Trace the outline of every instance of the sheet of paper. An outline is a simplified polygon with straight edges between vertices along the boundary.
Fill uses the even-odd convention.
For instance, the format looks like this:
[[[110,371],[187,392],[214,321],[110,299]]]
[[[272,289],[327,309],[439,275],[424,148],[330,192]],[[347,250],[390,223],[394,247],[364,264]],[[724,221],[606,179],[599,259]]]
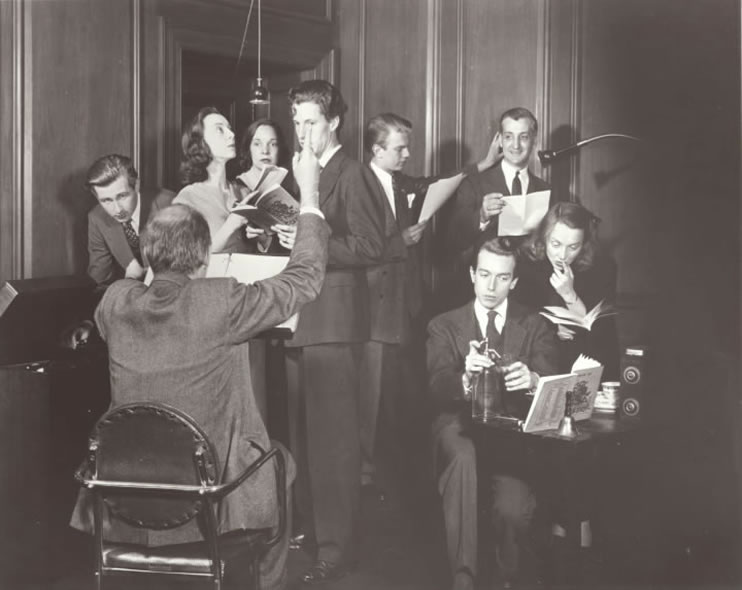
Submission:
[[[454,193],[463,179],[463,174],[460,173],[452,177],[441,179],[429,185],[427,190],[425,199],[422,206],[418,222],[426,221],[432,217]]]
[[[233,277],[242,283],[250,284],[273,277],[281,272],[288,265],[289,256],[278,256],[243,254],[212,254],[207,271],[206,277]],[[287,328],[295,332],[298,322],[298,313],[274,327],[279,328]]]
[[[499,216],[498,225],[498,236],[515,236],[526,235],[536,228],[549,209],[550,190],[544,190],[524,195],[508,196],[503,197],[505,205]]]

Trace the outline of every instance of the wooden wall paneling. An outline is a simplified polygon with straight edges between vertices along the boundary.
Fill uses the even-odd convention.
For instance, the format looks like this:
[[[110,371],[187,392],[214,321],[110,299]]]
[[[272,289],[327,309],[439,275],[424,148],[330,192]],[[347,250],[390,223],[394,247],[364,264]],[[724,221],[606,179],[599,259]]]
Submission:
[[[23,235],[22,231],[23,191],[23,149],[24,95],[23,76],[25,60],[23,9],[23,4],[18,0],[0,3],[0,271],[0,281],[21,277],[23,273]]]
[[[345,122],[340,134],[340,139],[347,154],[360,160],[363,156],[363,141],[362,132],[364,121],[366,27],[365,22],[367,0],[337,0],[334,5],[334,20],[337,37],[336,44],[340,49],[337,60],[338,86],[348,106]]]
[[[26,69],[26,103],[31,110],[24,119],[26,143],[24,159],[26,205],[29,214],[24,215],[24,256],[27,262],[24,274],[35,277],[83,273],[86,267],[86,213],[94,203],[83,187],[84,173],[93,159],[105,153],[117,152],[131,154],[133,105],[131,88],[132,72],[132,0],[81,0],[77,2],[31,2],[24,5],[27,12],[26,42],[32,43],[30,70]]]
[[[465,32],[463,61],[464,65],[463,88],[464,103],[463,116],[463,163],[476,162],[486,152],[495,129],[494,123],[502,111],[514,106],[524,106],[537,113],[540,91],[538,74],[539,44],[539,19],[540,3],[529,0],[471,0],[464,3],[463,28]]]
[[[405,168],[410,174],[423,174],[427,167],[425,160],[428,122],[428,97],[435,94],[435,89],[427,85],[431,80],[428,70],[428,20],[431,16],[428,9],[432,2],[419,2],[415,0],[376,0],[368,4],[366,14],[365,82],[364,105],[364,121],[375,114],[391,111],[409,119],[413,125],[411,156]]]

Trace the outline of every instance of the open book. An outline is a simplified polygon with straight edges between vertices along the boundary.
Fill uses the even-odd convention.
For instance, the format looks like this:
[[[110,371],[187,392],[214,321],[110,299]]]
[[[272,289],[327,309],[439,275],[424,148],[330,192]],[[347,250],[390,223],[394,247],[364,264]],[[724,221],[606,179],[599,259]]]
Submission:
[[[250,170],[237,177],[249,187],[255,187],[247,199],[232,208],[230,212],[239,214],[247,218],[250,224],[268,231],[274,224],[283,224],[292,225],[296,223],[299,213],[299,203],[280,185],[287,173],[286,169],[273,166],[266,166],[258,178],[254,178],[256,171]]]
[[[499,214],[498,225],[498,236],[520,236],[525,235],[536,229],[548,210],[551,191],[545,190],[522,195],[504,196],[503,200],[506,204]]]
[[[527,416],[523,424],[523,432],[533,432],[558,428],[560,421],[564,416],[567,397],[567,392],[572,392],[572,415],[575,421],[585,420],[591,417],[604,366],[593,359],[580,355],[573,365],[571,373],[567,374],[541,377],[535,393]]]
[[[543,311],[539,313],[553,323],[559,325],[571,326],[591,330],[592,326],[596,320],[606,316],[615,315],[616,311],[602,299],[595,307],[582,316],[564,307],[556,306],[545,306]]]
[[[220,254],[211,254],[206,274],[206,278],[217,277],[233,277],[242,283],[251,284],[261,280],[267,279],[280,273],[288,265],[289,256],[282,256],[218,253]],[[294,332],[298,322],[298,312],[274,328],[285,329]]]

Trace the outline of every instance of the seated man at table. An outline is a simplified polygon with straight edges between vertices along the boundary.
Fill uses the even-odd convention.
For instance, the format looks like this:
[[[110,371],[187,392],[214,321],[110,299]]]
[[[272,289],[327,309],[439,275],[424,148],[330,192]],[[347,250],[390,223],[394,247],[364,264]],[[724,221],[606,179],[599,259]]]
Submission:
[[[142,239],[143,253],[155,274],[150,286],[131,278],[116,282],[107,289],[94,315],[101,336],[108,345],[112,407],[134,402],[151,401],[169,404],[191,416],[204,430],[222,463],[219,467],[220,481],[230,481],[258,457],[248,442],[252,439],[265,449],[271,445],[253,395],[248,352],[243,343],[288,318],[318,295],[324,281],[330,229],[318,207],[319,164],[310,149],[304,149],[293,167],[302,198],[295,243],[285,270],[274,277],[251,284],[238,283],[233,277],[204,279],[211,245],[209,226],[201,214],[185,205],[175,205],[158,212],[149,223]],[[219,511],[219,532],[276,526],[278,510],[273,469],[263,468],[224,499]],[[140,543],[150,546],[195,542],[203,539],[194,520],[173,530],[156,531],[136,529],[116,519],[103,532],[112,541]],[[262,589],[285,588],[288,533],[263,557],[260,567]],[[82,491],[71,522],[75,528],[92,531],[89,497]],[[290,460],[287,480],[291,480],[296,469]]]
[[[474,376],[493,364],[490,358],[478,352],[476,344],[488,337],[488,347],[515,360],[507,368],[504,380],[506,391],[525,393],[536,388],[539,377],[556,373],[558,357],[554,332],[540,315],[532,313],[507,298],[517,282],[517,262],[514,250],[506,238],[494,238],[482,243],[470,272],[475,294],[474,301],[434,318],[428,326],[427,356],[429,391],[439,413],[433,423],[434,454],[439,491],[442,495],[448,555],[456,590],[473,588],[477,554],[477,480],[475,448],[466,431],[471,422],[471,395]],[[512,466],[495,465],[493,513],[496,538],[496,559],[503,582],[511,582],[517,576],[520,548],[535,510],[535,500],[531,489],[521,478],[514,476]]]

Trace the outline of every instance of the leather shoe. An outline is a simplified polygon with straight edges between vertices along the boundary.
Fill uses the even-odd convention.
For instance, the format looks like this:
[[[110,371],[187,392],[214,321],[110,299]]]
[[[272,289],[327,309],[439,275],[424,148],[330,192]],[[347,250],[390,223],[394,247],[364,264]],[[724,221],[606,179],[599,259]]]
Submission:
[[[308,537],[304,532],[300,532],[290,537],[289,544],[289,549],[294,550],[298,550],[304,548],[308,543]]]
[[[301,577],[302,582],[309,585],[328,581],[336,580],[347,574],[349,570],[347,566],[323,560],[318,560],[315,564],[303,573]]]

